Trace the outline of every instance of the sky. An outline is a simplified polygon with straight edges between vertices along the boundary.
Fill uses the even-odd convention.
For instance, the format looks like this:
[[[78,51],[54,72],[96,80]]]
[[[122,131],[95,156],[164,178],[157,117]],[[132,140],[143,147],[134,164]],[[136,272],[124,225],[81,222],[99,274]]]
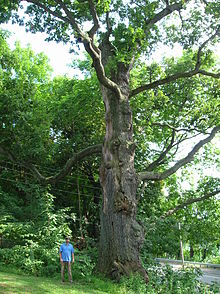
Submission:
[[[62,75],[66,75],[71,77],[74,75],[81,76],[80,72],[76,69],[72,68],[70,65],[74,59],[78,58],[83,59],[83,53],[77,56],[69,52],[70,46],[66,44],[61,43],[57,43],[53,41],[47,42],[45,40],[48,34],[44,33],[38,33],[34,34],[25,31],[25,27],[14,24],[9,23],[7,24],[1,24],[0,28],[7,30],[13,34],[8,40],[10,47],[13,48],[16,41],[20,42],[22,47],[26,47],[30,43],[32,50],[36,53],[44,52],[48,57],[51,65],[53,69],[53,76]],[[159,62],[164,56],[169,57],[178,57],[182,55],[182,49],[180,45],[176,44],[173,49],[165,46],[162,46],[151,55],[152,60]],[[215,49],[216,53],[220,56],[220,43]]]
[[[30,43],[32,50],[36,53],[44,52],[48,56],[50,61],[50,65],[52,66],[53,70],[53,76],[64,75],[73,76],[76,70],[75,70],[69,66],[71,64],[74,57],[73,54],[70,54],[68,45],[65,45],[61,43],[57,43],[53,41],[48,42],[44,41],[47,36],[45,33],[39,33],[33,34],[29,32],[26,32],[24,27],[14,24],[13,25],[9,23],[10,24],[0,24],[0,28],[10,31],[12,35],[8,40],[10,47],[13,48],[16,40],[20,42],[22,47],[26,47]]]
[[[70,65],[76,56],[72,52],[70,55],[69,51],[70,47],[66,44],[61,43],[57,43],[53,41],[48,42],[44,40],[48,35],[45,33],[38,33],[34,34],[25,31],[25,27],[10,23],[6,24],[1,24],[0,28],[7,30],[13,34],[8,40],[10,47],[13,48],[16,41],[20,42],[22,47],[26,47],[30,43],[32,50],[36,53],[44,52],[48,57],[51,65],[53,69],[53,76],[62,75],[72,76],[77,74],[79,77],[80,73],[75,69],[70,67]],[[164,46],[158,50],[152,55],[152,59],[159,61],[164,56],[172,56],[176,57],[181,56],[182,50],[180,45],[176,45],[172,51],[170,48]],[[77,58],[83,58],[83,55],[78,55]]]
[[[70,47],[66,44],[61,43],[57,43],[53,41],[48,42],[44,39],[48,36],[44,33],[38,33],[34,34],[25,31],[25,27],[10,23],[6,24],[1,24],[0,27],[9,31],[13,34],[8,41],[11,48],[13,48],[15,41],[20,41],[22,47],[26,47],[30,43],[32,50],[36,53],[44,52],[48,57],[51,65],[53,69],[53,76],[62,75],[66,75],[71,77],[74,75],[81,77],[80,72],[75,69],[70,67],[70,65],[75,58],[76,58],[72,52],[70,55],[69,51]],[[151,59],[159,62],[164,56],[171,57],[178,57],[182,55],[182,49],[180,45],[176,44],[173,49],[165,46],[161,46],[152,54]],[[215,48],[216,53],[220,56],[220,43],[217,48]],[[24,15],[23,9],[19,13],[20,17]],[[76,57],[78,58],[82,59],[84,54],[80,55]],[[29,4],[23,4],[23,7],[26,8]]]

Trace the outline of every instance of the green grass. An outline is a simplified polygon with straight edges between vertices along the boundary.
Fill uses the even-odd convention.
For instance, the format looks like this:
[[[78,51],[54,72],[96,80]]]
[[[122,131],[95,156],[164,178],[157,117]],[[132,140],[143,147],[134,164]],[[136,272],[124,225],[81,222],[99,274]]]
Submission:
[[[80,294],[99,294],[104,293],[121,294],[126,293],[124,289],[119,285],[115,284],[108,280],[96,277],[81,279],[73,281],[73,284],[68,283],[67,281],[63,284],[61,284],[59,275],[57,278],[50,278],[29,276],[19,273],[12,269],[6,268],[4,269],[1,265],[0,270],[0,293],[3,294],[15,293],[18,294],[36,294],[53,293],[57,294],[61,293]]]

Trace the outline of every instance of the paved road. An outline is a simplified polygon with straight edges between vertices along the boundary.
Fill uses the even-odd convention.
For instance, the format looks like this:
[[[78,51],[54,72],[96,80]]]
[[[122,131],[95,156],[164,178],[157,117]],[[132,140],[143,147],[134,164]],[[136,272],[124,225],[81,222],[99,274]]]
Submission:
[[[202,275],[200,278],[201,281],[208,284],[213,284],[211,283],[215,282],[220,285],[220,269],[218,268],[200,268],[203,274]],[[180,264],[176,264],[172,263],[169,262],[169,266],[170,264],[173,268],[174,269],[178,269],[182,267]],[[164,266],[164,263],[160,263],[163,264]]]
[[[205,268],[201,268],[203,274],[200,279],[201,279],[201,281],[205,283],[210,284],[214,282],[218,283],[220,286],[220,269]]]

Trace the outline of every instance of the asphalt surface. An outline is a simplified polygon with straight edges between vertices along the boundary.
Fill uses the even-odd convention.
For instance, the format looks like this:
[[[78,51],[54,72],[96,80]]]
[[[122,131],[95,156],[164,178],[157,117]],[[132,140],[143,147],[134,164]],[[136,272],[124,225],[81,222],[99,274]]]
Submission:
[[[201,267],[202,275],[200,278],[200,282],[201,281],[204,283],[209,284],[216,283],[220,285],[220,269],[218,268],[205,268]],[[174,269],[178,269],[182,267],[183,266],[179,264],[171,263],[169,261],[169,266],[170,264],[173,268]],[[163,265],[166,263],[160,263]]]
[[[214,282],[218,283],[220,286],[220,269],[206,268],[201,268],[203,274],[200,279],[201,281],[205,283],[210,284]]]

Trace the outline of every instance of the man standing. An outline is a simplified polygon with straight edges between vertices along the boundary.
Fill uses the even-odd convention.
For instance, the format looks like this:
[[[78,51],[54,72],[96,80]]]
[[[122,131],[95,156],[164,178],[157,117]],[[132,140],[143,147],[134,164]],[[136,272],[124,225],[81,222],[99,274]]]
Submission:
[[[70,239],[69,237],[66,237],[66,242],[61,245],[60,248],[59,253],[61,265],[61,278],[62,284],[64,281],[64,276],[66,264],[68,267],[68,272],[69,282],[72,283],[72,279],[71,264],[71,260],[73,264],[74,262],[74,249],[72,245],[72,244],[69,243]]]

